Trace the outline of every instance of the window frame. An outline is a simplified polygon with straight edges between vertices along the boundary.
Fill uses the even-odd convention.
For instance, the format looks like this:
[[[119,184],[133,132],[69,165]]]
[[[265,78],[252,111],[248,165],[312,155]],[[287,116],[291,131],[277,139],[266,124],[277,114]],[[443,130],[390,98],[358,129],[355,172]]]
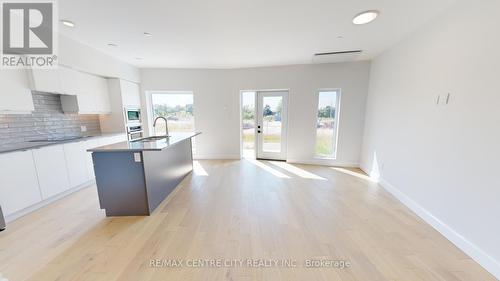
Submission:
[[[314,159],[332,160],[336,160],[338,155],[339,134],[339,130],[341,106],[342,92],[340,88],[321,88],[316,91],[315,95],[316,101],[315,105],[314,126],[315,131],[314,136],[315,136],[314,140],[313,149]],[[318,155],[316,151],[316,145],[318,137],[318,132],[317,128],[319,104],[319,96],[321,92],[335,92],[337,93],[335,114],[334,118],[335,122],[333,130],[334,134],[333,138],[334,150],[332,154],[327,156],[323,155]]]
[[[244,148],[243,137],[243,97],[244,93],[246,93],[250,92],[254,93],[254,116],[253,120],[255,125],[257,124],[257,99],[258,91],[256,90],[240,90],[239,97],[239,112],[240,120],[239,124],[240,138],[240,159],[244,158],[243,152]],[[253,158],[256,158],[257,150],[257,126],[255,126],[254,129],[254,154],[255,154]]]
[[[175,94],[180,95],[178,94],[185,95],[192,95],[193,99],[193,123],[194,121],[193,128],[195,132],[196,130],[196,118],[195,113],[196,115],[195,96],[194,91],[175,91],[161,90],[157,90],[155,91],[146,91],[149,95],[148,100],[149,98],[149,102],[148,110],[150,113],[151,118],[149,118],[148,123],[149,127],[150,135],[154,135],[153,121],[155,118],[154,111],[154,107],[153,96],[154,94],[175,95]]]

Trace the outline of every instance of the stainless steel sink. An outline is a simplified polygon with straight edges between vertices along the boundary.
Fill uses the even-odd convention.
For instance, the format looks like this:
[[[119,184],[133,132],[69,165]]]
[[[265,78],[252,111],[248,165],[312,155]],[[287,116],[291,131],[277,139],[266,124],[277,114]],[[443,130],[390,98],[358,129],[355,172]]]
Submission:
[[[132,142],[153,142],[163,140],[168,138],[170,136],[151,136],[153,137],[148,137],[135,140]]]

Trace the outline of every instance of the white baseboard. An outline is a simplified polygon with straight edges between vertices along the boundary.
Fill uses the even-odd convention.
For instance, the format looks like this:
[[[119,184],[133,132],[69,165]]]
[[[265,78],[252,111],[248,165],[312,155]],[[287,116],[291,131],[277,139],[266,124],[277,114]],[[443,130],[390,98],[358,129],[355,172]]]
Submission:
[[[379,185],[381,186],[395,197],[431,226],[439,232],[446,238],[468,255],[498,279],[500,279],[500,262],[496,260],[480,248],[473,243],[469,241],[464,237],[424,208],[412,199],[388,182],[382,178],[379,181]]]
[[[54,196],[44,200],[26,208],[11,214],[5,216],[5,219],[6,223],[12,222],[13,221],[32,212],[41,208],[56,201],[73,193],[81,189],[89,186],[95,183],[95,180],[93,180],[85,183],[79,186],[72,188]]]
[[[359,167],[359,163],[349,162],[337,162],[336,160],[326,159],[321,159],[316,159],[303,160],[297,159],[287,159],[287,162],[293,164],[307,164],[311,165],[332,166],[341,167],[352,168],[357,168]]]
[[[193,155],[194,160],[230,160],[241,159],[240,155],[236,154],[195,154],[197,155]]]

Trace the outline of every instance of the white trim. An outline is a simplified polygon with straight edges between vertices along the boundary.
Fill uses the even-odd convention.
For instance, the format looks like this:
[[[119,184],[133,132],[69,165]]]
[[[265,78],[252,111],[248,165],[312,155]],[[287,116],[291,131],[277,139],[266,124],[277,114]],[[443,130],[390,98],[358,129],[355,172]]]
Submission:
[[[193,155],[193,159],[196,160],[237,160],[241,159],[241,156],[238,154],[195,154],[197,155]]]
[[[240,120],[239,124],[240,140],[239,145],[240,143],[240,150],[239,159],[243,158],[243,105],[243,94],[246,93],[251,92],[249,93],[254,93],[254,125],[258,124],[257,123],[256,116],[257,118],[257,91],[249,90],[240,90],[239,95],[239,120]],[[256,158],[257,143],[256,130],[256,126],[254,126],[254,158]]]
[[[391,194],[407,207],[451,242],[478,263],[484,268],[497,278],[500,279],[500,262],[496,260],[476,245],[468,240],[463,236],[452,228],[436,217],[434,215],[404,193],[402,192],[386,180],[380,177],[379,181],[379,185]]]
[[[92,180],[78,186],[65,191],[54,196],[37,203],[26,208],[11,214],[5,216],[5,220],[7,224],[8,223],[11,222],[32,212],[52,203],[77,191],[86,187],[88,187],[94,184],[95,184],[95,180]]]

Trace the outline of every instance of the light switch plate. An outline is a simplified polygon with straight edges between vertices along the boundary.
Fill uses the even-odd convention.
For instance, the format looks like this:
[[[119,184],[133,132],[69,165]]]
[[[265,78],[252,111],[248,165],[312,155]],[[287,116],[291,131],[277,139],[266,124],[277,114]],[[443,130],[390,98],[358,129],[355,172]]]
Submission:
[[[81,132],[86,132],[87,131],[87,127],[85,126],[81,126]]]

